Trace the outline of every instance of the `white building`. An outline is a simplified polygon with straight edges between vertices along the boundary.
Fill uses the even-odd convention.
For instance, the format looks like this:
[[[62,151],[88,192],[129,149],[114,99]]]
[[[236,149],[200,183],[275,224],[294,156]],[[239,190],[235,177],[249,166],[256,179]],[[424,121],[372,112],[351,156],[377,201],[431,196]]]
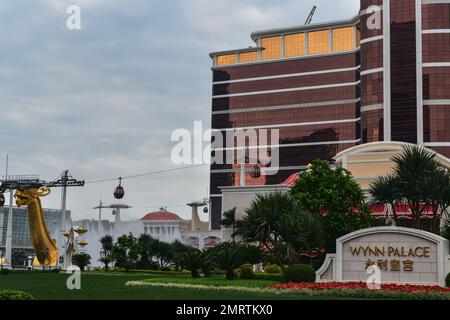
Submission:
[[[83,239],[89,244],[83,248],[83,252],[88,253],[91,257],[91,266],[102,266],[99,261],[101,248],[101,244],[99,240],[106,235],[111,235],[115,240],[122,235],[131,233],[133,236],[138,237],[143,234],[149,235],[153,238],[164,242],[171,243],[177,240],[187,245],[200,249],[204,249],[216,246],[221,242],[221,234],[220,230],[209,230],[209,223],[199,219],[197,212],[197,207],[195,204],[192,208],[192,219],[188,220],[183,219],[175,213],[167,211],[167,209],[163,207],[157,211],[148,213],[138,220],[122,221],[116,216],[114,223],[103,219],[100,224],[97,220],[87,220],[73,221],[73,227],[82,226],[88,229],[88,232],[82,235],[79,240]]]

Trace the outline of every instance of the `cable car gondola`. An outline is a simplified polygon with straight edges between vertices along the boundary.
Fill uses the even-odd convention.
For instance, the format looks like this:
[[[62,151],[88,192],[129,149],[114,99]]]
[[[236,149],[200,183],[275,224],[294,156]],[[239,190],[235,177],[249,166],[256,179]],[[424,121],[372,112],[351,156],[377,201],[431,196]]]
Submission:
[[[121,185],[121,182],[122,178],[119,178],[119,184],[115,189],[113,194],[115,199],[122,199],[124,197],[125,193],[124,189]]]

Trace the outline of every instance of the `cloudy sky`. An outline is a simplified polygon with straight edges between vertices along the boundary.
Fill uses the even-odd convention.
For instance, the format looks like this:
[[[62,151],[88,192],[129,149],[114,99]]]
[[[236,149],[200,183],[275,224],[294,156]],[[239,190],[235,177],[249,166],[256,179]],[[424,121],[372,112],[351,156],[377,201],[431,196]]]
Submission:
[[[313,22],[318,22],[353,17],[359,9],[359,0],[127,0],[38,0],[1,0],[0,6],[0,101],[2,122],[0,128],[0,173],[4,172],[6,153],[10,158],[10,174],[39,174],[43,179],[53,180],[65,169],[69,169],[75,178],[89,180],[104,179],[174,168],[170,155],[174,142],[169,141],[172,131],[178,128],[193,130],[193,121],[202,120],[206,129],[210,127],[211,77],[209,51],[246,47],[252,44],[249,36],[252,31],[302,24],[314,4],[318,6]],[[134,207],[123,214],[126,218],[138,218],[162,205],[184,217],[189,217],[188,201],[205,198],[209,183],[208,166],[188,170],[149,176],[123,182],[127,194],[123,201]],[[69,190],[68,206],[74,218],[96,218],[96,212],[91,209],[101,198],[108,204],[114,201],[112,193],[117,182],[105,182]],[[66,25],[66,8],[73,3],[81,8],[81,30],[67,30]],[[54,188],[52,195],[42,201],[45,207],[58,208],[60,204],[60,191]],[[110,212],[106,212],[105,217],[112,219]]]

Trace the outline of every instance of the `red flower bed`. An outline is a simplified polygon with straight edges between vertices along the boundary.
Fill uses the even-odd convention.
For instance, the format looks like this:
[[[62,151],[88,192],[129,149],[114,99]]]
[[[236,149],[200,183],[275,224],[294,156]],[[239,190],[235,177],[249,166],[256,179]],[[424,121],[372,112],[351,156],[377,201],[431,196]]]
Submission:
[[[307,289],[320,291],[321,290],[331,290],[335,289],[340,290],[368,290],[367,283],[363,282],[326,282],[324,283],[298,283],[276,284],[271,285],[268,287],[275,289]],[[414,285],[404,284],[381,284],[381,290],[391,292],[400,292],[411,293],[415,292],[428,293],[450,293],[450,288],[446,288],[438,286]]]

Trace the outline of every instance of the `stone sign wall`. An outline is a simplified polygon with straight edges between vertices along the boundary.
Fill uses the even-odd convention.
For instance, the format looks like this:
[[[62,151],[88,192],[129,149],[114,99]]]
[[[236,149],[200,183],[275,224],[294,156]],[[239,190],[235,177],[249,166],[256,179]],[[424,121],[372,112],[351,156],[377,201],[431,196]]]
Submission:
[[[381,281],[385,283],[412,283],[444,285],[446,275],[449,270],[448,262],[449,250],[449,244],[446,239],[424,231],[409,228],[389,227],[379,227],[360,230],[337,239],[336,254],[327,257],[322,268],[317,271],[317,281],[366,281],[371,274],[367,274],[367,268],[372,265],[379,266],[381,273]]]

